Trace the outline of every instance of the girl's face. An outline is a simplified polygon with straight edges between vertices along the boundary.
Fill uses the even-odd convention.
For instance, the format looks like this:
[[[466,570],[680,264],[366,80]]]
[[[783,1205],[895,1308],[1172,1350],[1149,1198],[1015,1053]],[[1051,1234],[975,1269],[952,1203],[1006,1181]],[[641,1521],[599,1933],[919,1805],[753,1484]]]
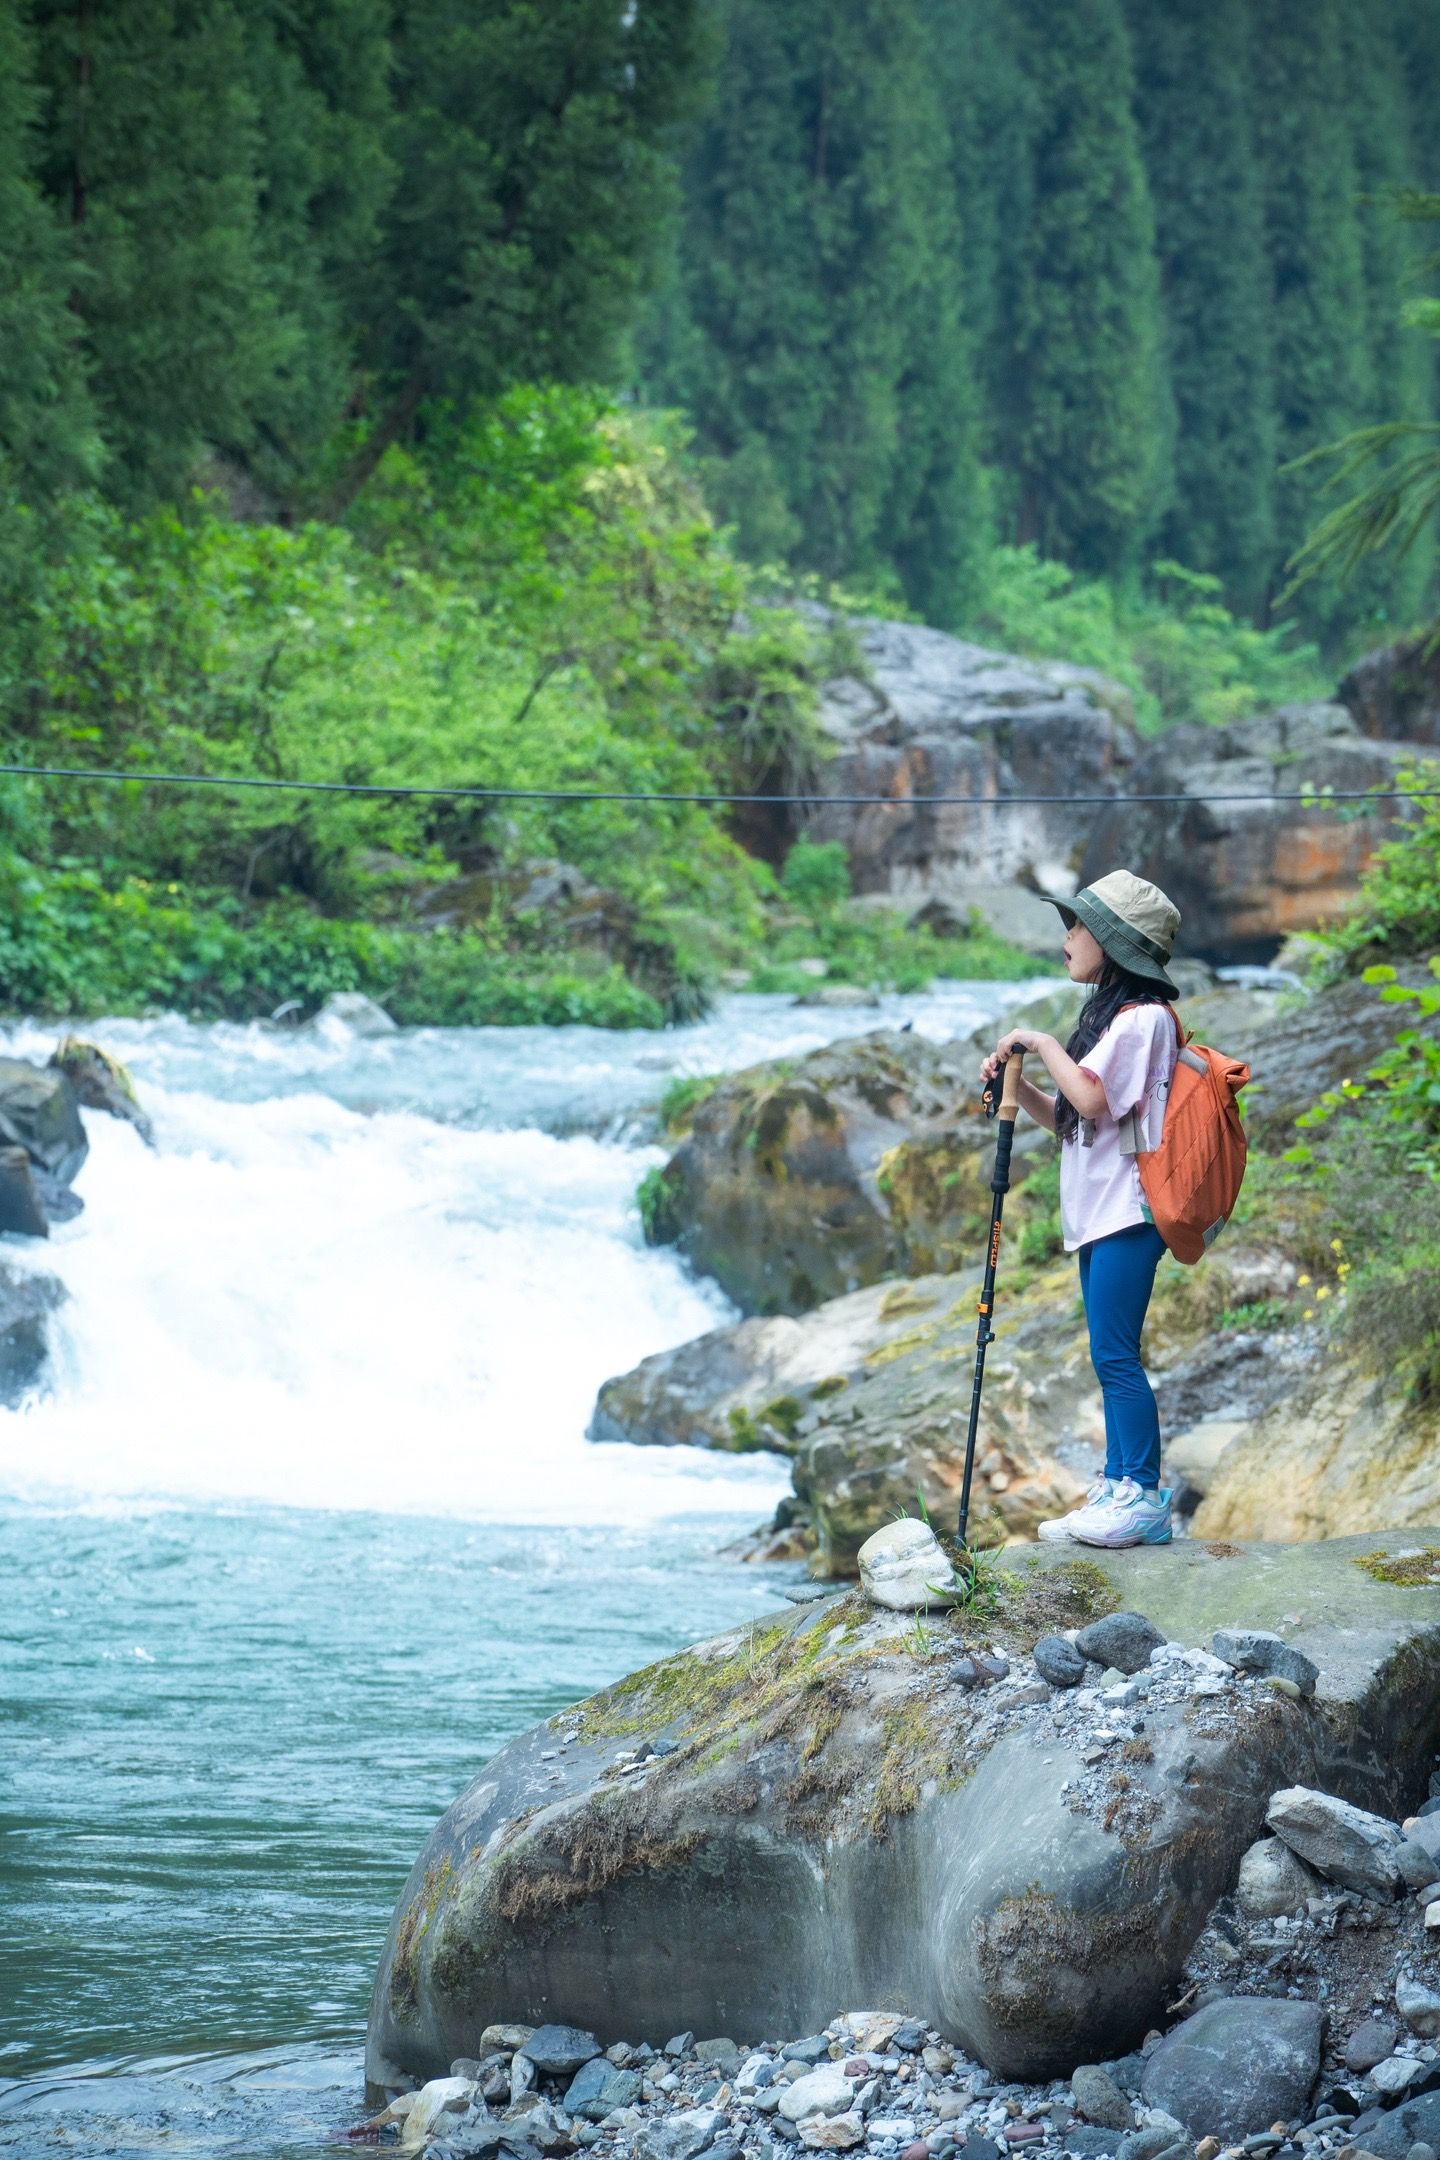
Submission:
[[[1086,983],[1097,981],[1103,968],[1105,955],[1098,941],[1086,926],[1078,921],[1067,930],[1063,946],[1063,952],[1067,973],[1072,981]]]

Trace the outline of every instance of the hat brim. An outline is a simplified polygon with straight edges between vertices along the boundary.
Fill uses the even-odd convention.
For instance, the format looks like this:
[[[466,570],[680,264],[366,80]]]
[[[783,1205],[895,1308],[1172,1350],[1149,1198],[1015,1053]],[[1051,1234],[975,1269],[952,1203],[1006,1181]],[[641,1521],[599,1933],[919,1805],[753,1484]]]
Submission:
[[[1071,904],[1048,895],[1041,896],[1055,907],[1067,929],[1079,922],[1090,931],[1107,955],[1136,977],[1155,984],[1177,999],[1180,994],[1179,989],[1165,971],[1164,966],[1144,951],[1127,935],[1125,926],[1109,915],[1087,905],[1088,893],[1082,890]]]

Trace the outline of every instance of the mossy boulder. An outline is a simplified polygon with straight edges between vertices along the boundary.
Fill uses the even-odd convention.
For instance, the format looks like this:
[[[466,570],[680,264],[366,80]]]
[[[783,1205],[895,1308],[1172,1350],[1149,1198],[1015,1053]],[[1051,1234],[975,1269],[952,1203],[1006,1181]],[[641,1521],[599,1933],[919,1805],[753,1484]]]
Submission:
[[[858,1594],[757,1622],[663,1660],[510,1742],[458,1797],[421,1852],[397,1906],[372,1993],[367,2068],[375,2084],[440,2073],[499,2019],[571,2021],[601,2038],[664,2041],[676,2028],[724,2033],[742,2045],[778,2033],[816,2031],[847,2002],[889,2007],[925,2019],[1004,2076],[1050,2076],[1130,2049],[1159,2016],[1215,1899],[1230,1887],[1276,1787],[1304,1781],[1394,1815],[1418,1798],[1440,1731],[1440,1614],[1425,1591],[1387,1580],[1375,1553],[1407,1546],[1391,1536],[1296,1547],[1200,1544],[1091,1556],[1032,1549],[989,1575],[979,1604],[917,1622],[868,1607]],[[1143,1738],[1111,1772],[1088,1770],[1074,1702],[1038,1689],[1025,1659],[1039,1636],[1118,1607],[1143,1610],[1170,1639],[1202,1647],[1218,1625],[1279,1627],[1320,1669],[1315,1699],[1292,1704],[1257,1686],[1220,1704],[1192,1695],[1148,1705]],[[997,1643],[1012,1663],[1007,1680],[979,1688],[966,1650]]]
[[[648,1191],[647,1233],[655,1243],[675,1243],[696,1270],[714,1277],[746,1314],[798,1313],[907,1268],[915,1257],[952,1264],[973,1247],[989,1210],[988,1189],[981,1210],[975,1153],[984,1135],[978,1118],[976,1061],[967,1045],[939,1045],[905,1032],[879,1031],[796,1059],[770,1062],[730,1076],[694,1107],[687,1133]]]

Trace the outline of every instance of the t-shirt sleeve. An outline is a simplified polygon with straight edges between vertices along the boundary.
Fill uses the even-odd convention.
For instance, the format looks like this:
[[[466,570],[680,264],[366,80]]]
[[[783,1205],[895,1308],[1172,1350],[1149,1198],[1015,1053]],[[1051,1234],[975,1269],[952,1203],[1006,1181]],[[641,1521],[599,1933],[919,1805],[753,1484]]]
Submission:
[[[1160,1028],[1173,1029],[1173,1022],[1165,1005],[1144,1005],[1118,1015],[1083,1059],[1080,1069],[1102,1083],[1110,1116],[1118,1121],[1136,1107],[1146,1095],[1154,1045]]]

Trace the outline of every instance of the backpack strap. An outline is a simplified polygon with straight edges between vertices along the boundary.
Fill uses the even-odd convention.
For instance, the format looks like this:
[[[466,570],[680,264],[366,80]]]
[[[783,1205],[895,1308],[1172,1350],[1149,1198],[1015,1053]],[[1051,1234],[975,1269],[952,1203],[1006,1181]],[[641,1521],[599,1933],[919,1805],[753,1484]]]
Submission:
[[[1123,1156],[1135,1157],[1143,1152],[1141,1145],[1141,1128],[1137,1105],[1117,1120],[1119,1153]],[[1189,1031],[1184,1028],[1174,1002],[1166,1001],[1176,1032],[1177,1042],[1177,1059],[1204,1070],[1204,1061],[1187,1048],[1191,1038]],[[1157,1001],[1133,1001],[1121,1007],[1120,1011],[1144,1009],[1144,1004]]]

